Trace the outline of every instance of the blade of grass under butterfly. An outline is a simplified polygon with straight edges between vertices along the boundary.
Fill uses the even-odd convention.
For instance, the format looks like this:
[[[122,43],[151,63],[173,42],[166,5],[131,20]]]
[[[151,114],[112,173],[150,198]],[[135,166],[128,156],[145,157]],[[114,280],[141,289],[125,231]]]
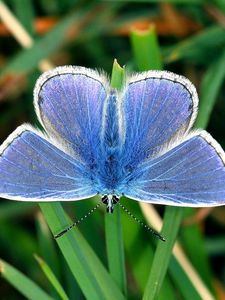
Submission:
[[[157,239],[148,232],[141,226],[137,226],[137,222],[134,221],[125,211],[122,215],[123,225],[123,232],[125,248],[129,267],[132,273],[133,279],[134,282],[132,286],[133,290],[135,290],[137,294],[142,295],[144,291],[148,277],[149,269],[151,266],[154,257],[155,247],[149,241]],[[165,278],[158,299],[159,300],[163,299],[172,300],[176,299],[176,295],[171,283],[168,278]],[[125,207],[141,220],[143,216],[140,210],[138,203],[124,197],[122,200]]]
[[[107,265],[106,252],[101,250],[105,248],[105,242],[102,238],[102,229],[104,226],[104,220],[103,215],[100,208],[99,208],[92,214],[86,219],[86,221],[79,223],[79,229],[81,233],[85,236],[88,241],[89,244],[95,252],[97,256],[99,256],[104,265]],[[88,211],[89,213],[98,202],[99,205],[99,196],[93,198],[86,201],[78,201],[72,205],[75,215],[71,215],[74,220],[79,220],[83,218],[87,215]],[[102,209],[104,210],[103,206]]]
[[[210,268],[209,259],[205,248],[204,237],[204,232],[203,232],[200,224],[193,223],[187,226],[183,225],[180,234],[180,240],[184,249],[186,254],[206,285],[211,292],[213,292],[212,273]],[[187,219],[192,217],[196,214],[197,210],[193,208],[184,208],[183,221],[187,220]]]
[[[54,240],[52,239],[52,235],[46,222],[41,212],[39,211],[36,218],[36,226],[37,236],[39,248],[39,253],[49,266],[57,277],[61,276],[60,275],[60,264],[58,254],[56,251],[55,246],[56,246]]]
[[[69,299],[74,299],[75,295],[76,297],[76,299],[84,299],[84,296],[81,289],[80,288],[71,271],[69,267],[65,262],[65,261],[64,257],[60,257],[60,261],[62,265],[62,276],[67,293],[69,297]]]
[[[167,240],[166,244],[159,241],[156,250],[144,294],[143,299],[147,300],[151,299],[155,299],[158,295],[162,285],[169,263],[172,252],[173,246],[175,241],[182,217],[182,208],[174,207],[167,206],[165,211],[162,234]],[[146,70],[157,69],[162,69],[162,64],[160,51],[157,39],[154,28],[150,27],[148,31],[144,34],[136,31],[136,36],[135,40],[132,40],[132,45],[134,49],[138,50],[134,52],[135,54],[135,59],[140,71]],[[151,52],[154,55],[152,59],[145,59],[145,67],[138,63],[145,56],[151,56]],[[142,47],[139,46],[139,40],[142,41]],[[155,38],[149,38],[149,36],[153,36]]]
[[[56,240],[74,277],[75,277],[87,300],[110,300],[112,299],[125,300],[123,295],[115,283],[109,275],[97,256],[96,256],[94,252],[77,228],[73,230],[71,230]],[[55,235],[63,229],[68,227],[71,224],[60,203],[56,202],[57,203],[39,203],[39,204],[47,222],[53,234]]]
[[[56,277],[52,270],[51,269],[48,265],[42,258],[37,255],[34,255],[35,258],[42,270],[54,288],[62,300],[69,300],[69,299],[59,281]]]
[[[173,252],[174,256],[170,258],[172,263],[174,258],[176,263],[175,267],[171,262],[169,266],[170,273],[177,285],[180,289],[181,294],[183,295],[185,300],[194,299],[200,299],[198,298],[204,299],[213,300],[214,298],[210,291],[208,289],[206,285],[205,285],[197,272],[189,261],[178,243],[174,244]],[[153,208],[153,207],[145,203],[141,203],[141,208],[146,218],[148,224],[154,224],[155,228],[159,230],[162,225],[162,221],[157,212]],[[194,297],[190,297],[190,295],[195,295]],[[180,280],[183,280],[181,284]],[[176,268],[176,264],[178,268],[180,269]],[[179,273],[176,271],[179,270]]]
[[[124,253],[124,246],[123,241],[121,221],[120,208],[119,206],[115,206],[113,214],[109,214],[105,213],[105,226],[106,246],[108,262],[109,271],[112,277],[117,284],[126,296],[127,291],[126,284],[125,264]],[[124,77],[124,69],[120,67],[120,66],[115,59],[114,62],[112,72],[111,84],[112,88],[121,89]]]
[[[143,297],[143,300],[153,300],[157,298],[161,288],[164,278],[166,274],[172,253],[172,251],[177,235],[182,218],[182,208],[169,206],[167,208],[166,206],[163,222],[162,234],[166,239],[166,243],[158,242],[156,250],[150,272],[148,280]]]
[[[176,258],[173,256],[172,255],[169,266],[169,271],[174,283],[175,283],[176,287],[179,289],[180,293],[183,297],[182,299],[187,300],[193,299],[196,300],[202,300],[202,298],[199,294],[199,292],[195,289],[184,271],[184,270],[180,265]],[[212,299],[208,297],[208,295],[207,294],[208,299]]]
[[[17,289],[22,295],[28,299],[37,300],[53,300],[53,298],[51,297],[34,282],[31,280],[26,276],[15,268],[6,262],[2,260],[0,260],[0,272],[1,276]]]

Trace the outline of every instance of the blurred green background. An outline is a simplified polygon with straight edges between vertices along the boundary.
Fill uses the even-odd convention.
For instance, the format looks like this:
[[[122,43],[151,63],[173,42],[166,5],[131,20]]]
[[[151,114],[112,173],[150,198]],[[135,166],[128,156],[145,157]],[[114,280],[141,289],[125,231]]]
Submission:
[[[225,150],[225,100],[224,96],[225,58],[225,0],[205,1],[201,0],[141,1],[126,1],[44,0],[8,0],[0,2],[0,144],[20,124],[27,122],[38,125],[32,102],[34,84],[41,73],[51,64],[55,66],[70,64],[102,69],[110,75],[114,58],[130,72],[147,69],[149,56],[153,67],[155,60],[160,59],[163,68],[188,77],[196,86],[200,97],[200,113],[196,123],[196,127],[206,128]],[[13,202],[1,199],[0,208],[0,258],[22,272],[54,299],[85,299],[84,292],[72,275],[63,257],[50,233],[37,204]],[[216,299],[225,299],[225,207],[209,209],[184,209],[184,215],[179,232],[179,240],[186,254],[207,287]],[[127,299],[140,299],[144,291],[155,249],[153,238],[123,212],[122,217],[128,294]],[[104,211],[100,209],[79,227],[85,238],[103,263],[107,268],[107,257],[105,244]],[[201,299],[189,286],[176,263],[172,259],[163,289],[157,299]],[[15,39],[15,34],[10,31],[4,18],[5,14],[1,3],[6,4],[33,39],[33,44],[26,49]],[[24,299],[20,278],[16,284],[13,275],[0,280],[0,299]],[[34,253],[39,254],[50,267],[63,287],[68,298],[59,293],[53,288],[54,284],[50,283],[33,256]],[[78,219],[94,206],[92,200],[63,205],[73,219]],[[150,31],[153,30],[157,35],[161,53],[155,54],[153,49],[146,48],[146,52],[142,53],[141,37]],[[123,200],[132,212],[143,219],[138,204]],[[163,214],[164,207],[157,207],[158,213]],[[4,269],[0,263],[0,272],[4,275]],[[37,300],[37,294],[29,297]]]

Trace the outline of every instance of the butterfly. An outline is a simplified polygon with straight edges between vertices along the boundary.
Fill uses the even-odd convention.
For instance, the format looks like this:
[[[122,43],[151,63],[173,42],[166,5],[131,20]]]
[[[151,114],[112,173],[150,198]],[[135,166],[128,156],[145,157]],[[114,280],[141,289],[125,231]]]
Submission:
[[[225,154],[219,144],[204,130],[190,131],[196,118],[198,107],[198,98],[196,90],[192,83],[186,78],[167,71],[149,71],[128,76],[122,90],[112,89],[106,75],[83,67],[63,66],[44,73],[37,81],[34,91],[34,105],[36,113],[44,131],[39,130],[27,124],[18,127],[6,140],[0,148],[0,197],[21,201],[71,201],[85,199],[100,194],[108,212],[112,213],[115,206],[123,195],[135,200],[157,204],[197,207],[225,205]]]

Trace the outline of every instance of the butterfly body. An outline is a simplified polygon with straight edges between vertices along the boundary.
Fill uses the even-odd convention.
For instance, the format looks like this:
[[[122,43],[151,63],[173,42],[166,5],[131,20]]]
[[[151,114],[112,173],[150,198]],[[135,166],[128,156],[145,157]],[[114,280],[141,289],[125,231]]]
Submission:
[[[109,97],[106,100],[104,109],[103,118],[102,122],[103,122],[102,130],[100,134],[100,145],[99,150],[98,169],[97,171],[98,175],[96,178],[98,179],[97,186],[98,191],[103,194],[114,194],[115,190],[118,186],[121,180],[122,174],[122,170],[120,162],[121,162],[122,148],[122,139],[119,121],[120,115],[119,117],[118,102],[117,104],[118,99],[116,95],[116,91],[112,90],[111,89]]]

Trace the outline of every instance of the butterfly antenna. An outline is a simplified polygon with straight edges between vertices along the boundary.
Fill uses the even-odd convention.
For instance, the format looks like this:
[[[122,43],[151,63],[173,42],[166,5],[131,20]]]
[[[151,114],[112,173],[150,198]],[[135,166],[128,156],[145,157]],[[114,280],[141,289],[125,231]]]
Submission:
[[[101,203],[101,202],[99,203],[89,211],[82,217],[66,228],[54,236],[55,240],[56,239],[60,237],[66,233],[74,227],[78,225],[82,222],[100,207]]]
[[[118,205],[132,218],[143,227],[148,231],[152,233],[154,235],[161,240],[165,242],[166,241],[164,237],[160,235],[160,234],[150,227],[140,220],[129,211],[124,205],[119,202],[118,201]]]

